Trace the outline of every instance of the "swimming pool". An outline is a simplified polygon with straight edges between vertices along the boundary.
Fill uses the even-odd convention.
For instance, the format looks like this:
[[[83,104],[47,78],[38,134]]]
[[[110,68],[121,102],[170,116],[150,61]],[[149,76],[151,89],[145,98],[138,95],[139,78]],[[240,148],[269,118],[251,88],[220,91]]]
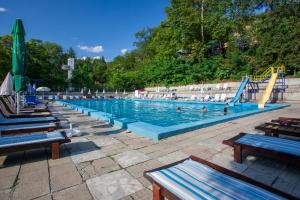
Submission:
[[[205,103],[195,102],[177,101],[155,100],[113,99],[102,99],[98,100],[70,100],[60,101],[60,103],[64,105],[96,118],[106,120],[115,125],[156,140],[171,136],[180,133],[218,123],[253,114],[287,106],[282,104],[269,104],[263,109],[258,109],[256,104],[245,103],[228,108],[226,115],[224,112],[225,103]],[[207,108],[207,112],[200,112],[200,110],[204,106]],[[179,106],[181,111],[176,110]]]

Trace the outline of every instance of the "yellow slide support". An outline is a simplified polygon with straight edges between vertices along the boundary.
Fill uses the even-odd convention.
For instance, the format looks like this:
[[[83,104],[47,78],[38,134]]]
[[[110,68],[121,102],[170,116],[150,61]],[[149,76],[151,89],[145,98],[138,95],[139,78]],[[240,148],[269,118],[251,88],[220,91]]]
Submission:
[[[270,97],[276,82],[276,80],[278,76],[278,72],[273,72],[275,71],[273,67],[272,69],[272,74],[268,84],[265,91],[264,91],[262,99],[260,100],[258,104],[258,108],[264,108],[265,104],[269,99]]]

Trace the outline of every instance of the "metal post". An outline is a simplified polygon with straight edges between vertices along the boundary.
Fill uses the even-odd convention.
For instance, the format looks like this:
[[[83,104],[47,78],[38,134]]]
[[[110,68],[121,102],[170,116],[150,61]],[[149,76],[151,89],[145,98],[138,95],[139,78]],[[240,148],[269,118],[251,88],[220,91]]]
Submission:
[[[21,113],[20,112],[20,95],[18,91],[16,94],[17,100],[16,98],[17,102],[16,100],[17,104],[17,114]]]

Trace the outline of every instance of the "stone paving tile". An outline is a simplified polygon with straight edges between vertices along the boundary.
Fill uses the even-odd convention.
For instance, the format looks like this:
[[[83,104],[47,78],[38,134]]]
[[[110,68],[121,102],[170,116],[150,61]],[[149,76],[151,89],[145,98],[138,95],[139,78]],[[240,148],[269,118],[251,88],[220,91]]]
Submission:
[[[100,138],[96,138],[92,140],[95,144],[97,146],[101,148],[101,147],[110,145],[115,144],[117,144],[121,142],[113,138],[109,137],[102,137]]]
[[[9,200],[10,198],[10,194],[11,190],[9,189],[5,190],[0,190],[0,199],[3,200]]]
[[[177,151],[181,149],[181,147],[173,145],[174,146],[167,147],[161,148],[163,149],[158,149],[157,151],[147,154],[147,156],[152,157],[150,158],[156,159],[170,153]]]
[[[17,200],[27,200],[31,199],[45,195],[50,194],[49,181],[48,179],[43,179],[41,180],[36,180],[29,182],[19,182],[16,186],[13,193],[12,199]]]
[[[122,143],[117,143],[119,144],[115,144],[107,146],[102,147],[101,150],[102,151],[108,156],[116,155],[117,154],[130,150],[126,145]]]
[[[240,173],[244,171],[248,168],[248,165],[244,163],[237,163],[233,161],[233,157],[223,154],[219,153],[221,154],[217,154],[212,157],[207,159],[209,161],[223,167],[234,171]]]
[[[159,158],[158,159],[159,162],[166,164],[168,164],[179,161],[180,160],[186,159],[186,158],[190,156],[180,151],[177,151],[166,155]]]
[[[93,197],[97,200],[110,200],[119,199],[143,189],[143,188],[142,184],[132,177],[129,173],[124,170],[121,170],[113,172],[101,176],[90,179],[86,181],[88,187]]]
[[[50,167],[50,182],[52,191],[56,191],[76,185],[80,184],[82,181],[82,180],[74,164],[70,163],[65,163],[67,164],[64,164],[57,166]]]
[[[124,168],[149,160],[150,158],[144,154],[136,150],[132,150],[130,151],[124,152],[120,154],[113,156],[113,159],[117,162]]]
[[[79,164],[78,163],[90,161],[105,157],[106,155],[100,150],[95,150],[93,151],[82,151],[76,152],[73,154],[71,154],[71,158],[75,164]]]
[[[51,167],[60,165],[65,164],[69,164],[67,163],[71,164],[73,163],[72,159],[69,157],[61,157],[61,158],[53,160],[51,159],[48,160],[49,167]]]
[[[146,188],[145,188],[141,190],[136,192],[137,193],[135,193],[130,196],[135,200],[148,200],[152,199],[152,191]]]
[[[109,157],[105,157],[105,158],[95,160],[91,162],[80,163],[77,167],[77,168],[83,179],[84,180],[86,180],[103,174],[108,173],[112,171],[115,171],[120,169],[120,166],[116,163],[110,158]]]
[[[298,184],[300,184],[299,170],[296,166],[288,166],[283,172],[282,170],[280,174],[278,177],[275,182],[272,186],[281,190],[289,193],[293,193],[294,186]],[[300,192],[299,193],[300,195]]]
[[[112,159],[108,157],[104,158],[96,160],[93,161],[92,164],[94,167],[97,173],[106,173],[120,169],[119,165]]]
[[[50,194],[48,195],[47,195],[33,199],[36,200],[52,200],[52,198]]]
[[[138,178],[143,176],[143,172],[149,169],[149,167],[143,163],[139,163],[141,164],[134,165],[127,168],[126,169],[133,177]]]
[[[18,165],[14,166],[10,166],[5,168],[0,168],[0,190],[11,188],[13,185],[15,180],[16,180],[18,173],[20,169],[20,166]]]
[[[149,160],[143,163],[148,167],[148,170],[160,167],[164,165],[164,164],[156,160],[152,159],[153,160]]]
[[[151,186],[151,184],[147,179],[142,176],[142,177],[137,178],[137,179],[144,187],[149,188],[147,187]]]
[[[80,184],[60,191],[53,194],[53,200],[92,200],[93,198],[90,193],[86,185],[87,184]]]
[[[209,148],[209,147],[194,145],[196,146],[191,146],[181,150],[183,152],[187,154],[188,155],[192,155],[197,156],[204,159],[207,159],[213,156],[218,153],[220,153],[217,150]]]

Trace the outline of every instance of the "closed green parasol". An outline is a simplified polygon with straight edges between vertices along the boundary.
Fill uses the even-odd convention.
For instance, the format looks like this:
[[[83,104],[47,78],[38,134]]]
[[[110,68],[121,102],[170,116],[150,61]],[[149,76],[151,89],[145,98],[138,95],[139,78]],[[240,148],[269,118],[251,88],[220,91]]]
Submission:
[[[14,78],[14,88],[15,92],[20,92],[23,88],[24,83],[24,79],[27,69],[27,65],[26,60],[27,62],[26,51],[25,36],[25,32],[22,21],[21,19],[17,19],[15,23],[12,32],[13,36],[13,40],[12,61],[12,71]]]

